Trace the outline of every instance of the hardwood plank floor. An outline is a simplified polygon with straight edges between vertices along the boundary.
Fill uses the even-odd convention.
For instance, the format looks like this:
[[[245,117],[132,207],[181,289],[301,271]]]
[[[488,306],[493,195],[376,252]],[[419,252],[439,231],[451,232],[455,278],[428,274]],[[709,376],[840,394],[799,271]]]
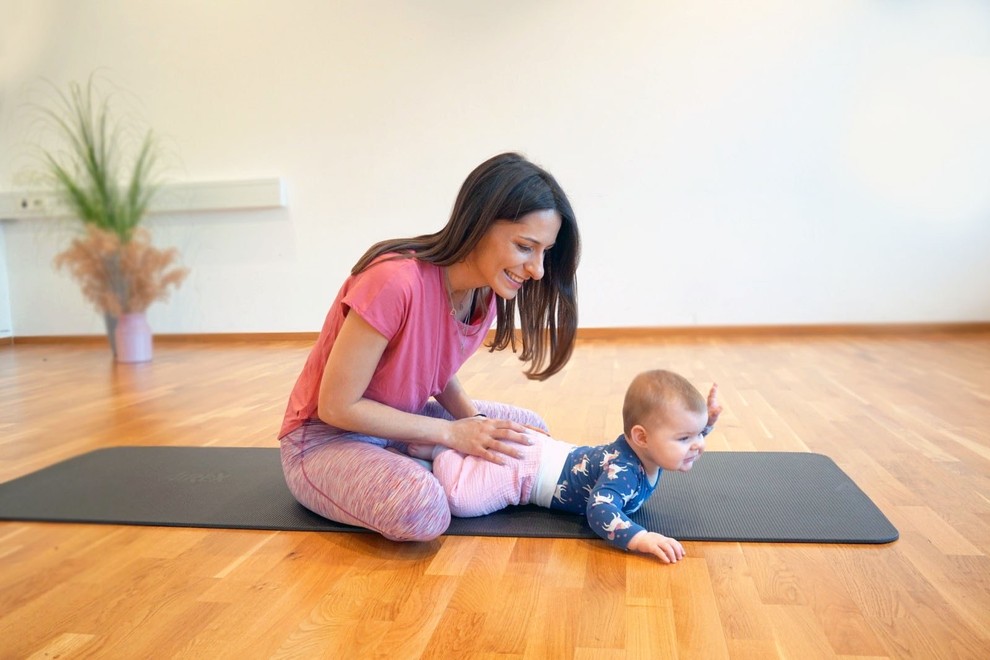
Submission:
[[[544,383],[526,382],[512,353],[479,353],[466,365],[461,378],[471,395],[527,406],[542,413],[556,437],[576,442],[606,442],[621,432],[621,400],[628,381],[642,368],[665,367],[681,372],[703,389],[717,380],[726,410],[709,441],[709,450],[775,450],[825,453],[836,461],[900,529],[900,541],[881,546],[685,542],[689,557],[672,567],[589,540],[444,537],[430,544],[395,544],[372,535],[0,522],[0,657],[297,658],[301,657],[736,658],[987,658],[990,650],[990,333],[885,335],[672,336],[583,340],[563,373]],[[236,342],[157,342],[152,364],[114,365],[104,344],[18,344],[0,347],[0,482],[93,449],[119,445],[273,446],[286,399],[309,348],[307,341]]]

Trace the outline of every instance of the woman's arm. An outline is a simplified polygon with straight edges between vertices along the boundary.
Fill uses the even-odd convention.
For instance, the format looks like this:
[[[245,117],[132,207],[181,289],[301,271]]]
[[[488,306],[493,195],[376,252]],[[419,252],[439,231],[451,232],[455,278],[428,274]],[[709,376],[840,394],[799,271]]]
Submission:
[[[412,443],[438,444],[498,462],[500,454],[518,455],[512,442],[527,442],[523,427],[513,422],[470,417],[453,422],[404,412],[364,397],[388,340],[356,313],[348,313],[330,352],[320,386],[318,413],[321,420],[336,427],[364,434]]]
[[[472,400],[467,395],[456,376],[454,376],[449,381],[441,394],[437,395],[435,398],[440,405],[456,419],[471,417],[477,415],[478,412]]]

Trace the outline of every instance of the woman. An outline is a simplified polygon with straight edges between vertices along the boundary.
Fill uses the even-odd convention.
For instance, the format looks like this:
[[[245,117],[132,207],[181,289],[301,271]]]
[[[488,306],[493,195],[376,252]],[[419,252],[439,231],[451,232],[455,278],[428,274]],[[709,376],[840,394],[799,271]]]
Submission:
[[[544,380],[560,370],[571,356],[577,323],[575,275],[581,243],[570,203],[553,176],[516,154],[506,153],[478,165],[462,185],[447,225],[440,232],[408,239],[385,240],[371,247],[353,268],[330,309],[320,335],[291,394],[280,434],[282,462],[289,490],[300,503],[326,518],[371,529],[392,540],[422,541],[437,538],[450,524],[450,511],[443,491],[431,472],[400,452],[408,443],[441,445],[496,462],[519,455],[516,443],[527,442],[523,424],[545,429],[544,421],[528,410],[470,399],[455,376],[458,369],[482,343],[493,321],[497,323],[491,351],[515,346],[515,311],[519,307],[523,359],[529,379]]]

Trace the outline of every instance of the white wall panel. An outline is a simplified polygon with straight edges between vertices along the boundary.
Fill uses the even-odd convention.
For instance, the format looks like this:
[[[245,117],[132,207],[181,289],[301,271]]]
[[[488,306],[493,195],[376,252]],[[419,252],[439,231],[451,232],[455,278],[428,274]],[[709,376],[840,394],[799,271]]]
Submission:
[[[445,222],[460,183],[471,168],[499,150],[520,150],[555,173],[573,200],[585,242],[580,277],[580,324],[585,327],[990,321],[990,50],[990,4],[974,0],[922,0],[910,3],[761,0],[747,3],[684,0],[613,3],[512,0],[500,3],[348,1],[134,2],[130,0],[5,0],[0,42],[8,45],[0,65],[0,191],[25,190],[32,160],[30,103],[39,99],[41,77],[62,84],[98,72],[127,91],[121,98],[161,136],[173,181],[220,181],[280,178],[290,193],[287,207],[155,215],[148,223],[162,244],[178,246],[192,275],[170,300],[149,310],[157,333],[312,331],[318,329],[340,282],[366,246],[382,238],[433,231]],[[71,231],[66,223],[19,220],[5,225],[13,321],[19,335],[100,333],[101,322],[66,276],[52,271],[51,260]]]

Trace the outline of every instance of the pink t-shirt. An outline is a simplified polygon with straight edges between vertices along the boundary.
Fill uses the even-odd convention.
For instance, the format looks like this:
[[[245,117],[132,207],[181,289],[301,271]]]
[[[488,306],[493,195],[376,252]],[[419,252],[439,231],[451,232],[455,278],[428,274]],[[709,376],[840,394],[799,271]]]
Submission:
[[[364,396],[406,412],[419,412],[432,396],[439,394],[461,366],[482,344],[495,317],[495,296],[490,294],[487,308],[476,314],[471,325],[461,323],[451,315],[442,269],[435,265],[412,258],[389,259],[384,255],[362,272],[349,277],[342,286],[328,313],[321,332],[290,395],[279,438],[301,426],[304,421],[317,417],[320,383],[330,351],[347,314],[353,310],[389,341]]]

